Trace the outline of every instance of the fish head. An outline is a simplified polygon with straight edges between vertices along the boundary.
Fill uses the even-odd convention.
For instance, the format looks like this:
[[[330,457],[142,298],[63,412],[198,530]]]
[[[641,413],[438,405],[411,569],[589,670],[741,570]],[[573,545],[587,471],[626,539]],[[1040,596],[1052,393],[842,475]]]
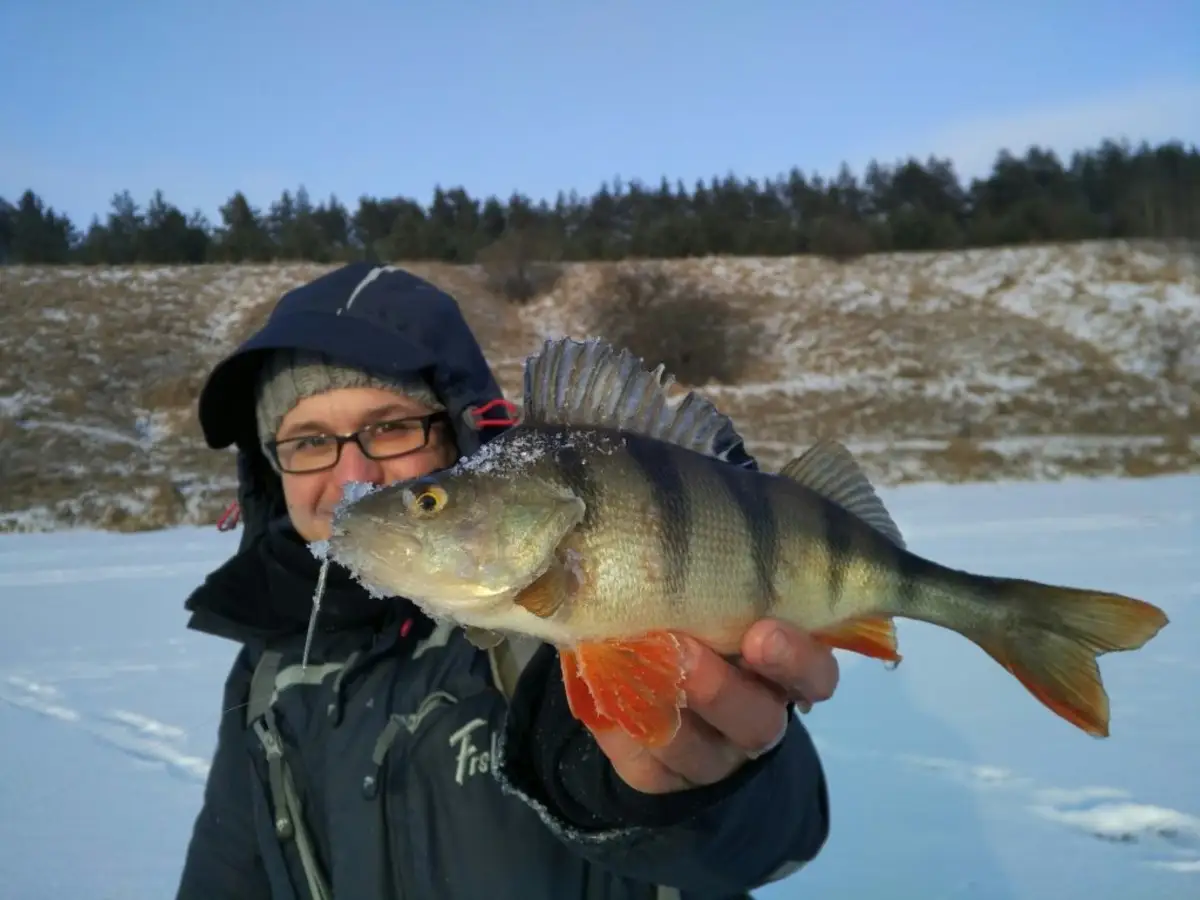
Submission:
[[[343,504],[335,513],[325,555],[349,570],[373,594],[408,598],[431,614],[469,623],[471,614],[501,608],[548,569],[561,542],[583,518],[585,503],[568,489],[536,475],[478,471],[460,466],[374,490]]]

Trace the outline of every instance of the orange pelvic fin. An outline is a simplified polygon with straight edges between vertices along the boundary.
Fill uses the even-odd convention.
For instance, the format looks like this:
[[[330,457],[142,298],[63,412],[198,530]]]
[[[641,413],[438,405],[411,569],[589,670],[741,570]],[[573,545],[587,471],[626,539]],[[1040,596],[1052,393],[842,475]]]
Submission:
[[[639,638],[581,643],[575,647],[573,655],[578,664],[578,673],[592,701],[592,708],[588,709],[574,688],[568,686],[568,697],[578,718],[590,727],[589,717],[593,715],[599,720],[617,724],[637,741],[648,747],[662,746],[670,742],[678,731],[685,699],[682,687],[685,676],[679,639],[667,632],[656,632]]]
[[[902,658],[898,652],[897,638],[894,621],[890,618],[868,617],[850,621],[813,632],[812,637],[822,643],[835,648],[847,650],[870,657],[898,663]]]
[[[569,708],[573,716],[594,731],[605,731],[616,727],[616,723],[602,715],[597,710],[590,689],[581,676],[578,658],[572,650],[562,649],[559,654],[564,686]]]

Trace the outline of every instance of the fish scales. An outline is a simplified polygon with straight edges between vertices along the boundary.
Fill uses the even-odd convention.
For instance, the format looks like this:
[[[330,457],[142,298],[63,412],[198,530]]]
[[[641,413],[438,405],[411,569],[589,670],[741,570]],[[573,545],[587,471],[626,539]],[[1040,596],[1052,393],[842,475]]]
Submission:
[[[579,490],[582,471],[587,473],[590,512],[569,540],[588,576],[583,590],[566,601],[555,619],[587,636],[614,634],[633,625],[646,630],[680,628],[704,635],[709,624],[719,633],[767,615],[779,615],[806,626],[819,627],[844,616],[847,608],[871,611],[896,605],[881,594],[892,589],[895,547],[840,508],[787,479],[746,470],[634,434],[608,435],[596,430],[594,438],[582,444],[605,448],[593,451],[570,448],[553,455],[566,483]],[[562,439],[558,429],[543,430],[546,440]],[[613,453],[614,441],[624,446]]]
[[[699,536],[695,518],[698,512],[692,488],[668,445],[625,437],[625,452],[639,471],[641,484],[652,507],[651,522],[655,530],[662,566],[660,584],[662,598],[673,613],[679,614],[689,594],[693,561],[693,545]]]
[[[779,478],[775,484],[774,501],[783,519],[786,544],[783,554],[789,572],[787,616],[805,627],[816,628],[853,616],[897,612],[895,588],[902,550],[838,505],[787,479]]]
[[[751,583],[738,585],[754,602],[755,619],[769,615],[778,601],[776,581],[780,574],[780,556],[783,538],[775,505],[764,479],[743,477],[742,470],[726,465],[709,466],[705,475],[716,480],[724,492],[734,503],[741,517],[745,531],[746,544],[735,547],[738,554],[747,553],[753,564],[753,578]]]
[[[674,447],[625,434],[616,438],[624,448],[612,453],[612,435],[594,432],[596,438],[579,443],[590,448],[553,454],[566,482],[579,481],[578,470],[585,470],[593,485],[591,512],[566,541],[577,552],[586,575],[584,588],[554,617],[573,629],[582,629],[587,633],[613,633],[634,623],[639,627],[673,627],[715,615],[729,617],[731,603],[737,610],[738,598],[752,596],[757,584],[750,533],[731,497],[719,491],[721,481],[703,457],[677,452]],[[542,433],[553,440],[553,429]]]
[[[857,616],[896,612],[895,592],[901,549],[846,509],[787,477],[737,473],[748,480],[759,482],[758,489],[765,495],[774,517],[778,540],[775,586],[778,596],[771,613],[806,628],[816,629]]]

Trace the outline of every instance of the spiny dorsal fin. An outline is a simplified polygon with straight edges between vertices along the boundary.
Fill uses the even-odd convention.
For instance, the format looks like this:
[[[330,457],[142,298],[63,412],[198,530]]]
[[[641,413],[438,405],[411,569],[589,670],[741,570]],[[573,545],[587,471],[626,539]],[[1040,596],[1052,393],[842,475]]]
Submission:
[[[630,431],[724,460],[744,442],[729,419],[702,397],[690,391],[677,401],[668,393],[675,380],[661,364],[650,372],[639,358],[596,337],[582,341],[566,338],[547,340],[540,352],[526,359],[524,377],[523,421],[531,423],[615,428]]]
[[[780,470],[779,475],[797,482],[835,502],[883,534],[902,549],[906,546],[901,533],[865,474],[848,449],[837,441],[822,439],[801,455],[791,460]]]

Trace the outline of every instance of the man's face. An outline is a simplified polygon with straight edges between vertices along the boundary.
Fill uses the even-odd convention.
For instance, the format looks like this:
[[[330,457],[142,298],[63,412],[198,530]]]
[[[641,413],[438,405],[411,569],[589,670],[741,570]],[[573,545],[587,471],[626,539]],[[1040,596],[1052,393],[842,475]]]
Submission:
[[[348,482],[365,482],[380,486],[421,476],[452,464],[457,456],[452,434],[447,423],[433,423],[426,447],[393,459],[373,460],[365,456],[356,443],[342,445],[340,459],[332,469],[300,474],[284,472],[281,477],[289,515],[297,532],[308,541],[329,539],[333,510],[341,499],[344,487]],[[283,419],[275,436],[277,441],[322,435],[345,435],[375,424],[430,414],[431,410],[424,404],[400,393],[378,388],[341,388],[303,399]]]

